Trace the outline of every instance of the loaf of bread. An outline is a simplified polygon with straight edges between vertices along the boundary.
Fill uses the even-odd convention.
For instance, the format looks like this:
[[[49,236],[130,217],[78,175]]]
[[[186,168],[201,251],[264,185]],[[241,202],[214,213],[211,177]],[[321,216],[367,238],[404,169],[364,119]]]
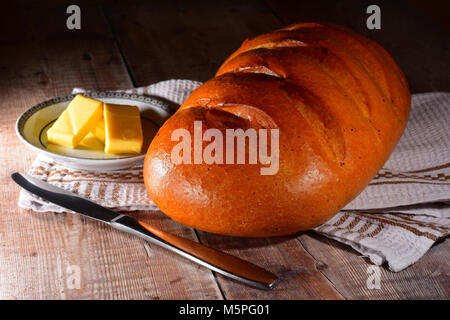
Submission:
[[[247,40],[225,62],[214,77],[193,92],[180,108],[161,128],[149,147],[144,166],[145,183],[150,197],[163,212],[182,224],[213,233],[236,236],[254,237],[286,235],[313,228],[327,221],[362,191],[386,161],[401,136],[407,121],[410,107],[410,95],[407,82],[401,70],[387,52],[378,44],[341,26],[315,23],[300,23]],[[227,129],[279,129],[278,171],[274,174],[262,175],[260,168],[267,167],[267,163],[222,164],[218,163],[173,163],[171,156],[173,149],[179,142],[171,136],[176,129],[184,129],[194,137],[194,121],[202,121],[201,133],[213,127],[225,135]]]

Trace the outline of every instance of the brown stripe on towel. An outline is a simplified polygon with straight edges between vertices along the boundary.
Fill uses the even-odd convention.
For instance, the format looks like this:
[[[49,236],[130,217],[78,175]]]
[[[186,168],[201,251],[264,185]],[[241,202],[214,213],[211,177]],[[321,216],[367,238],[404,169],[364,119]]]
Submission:
[[[445,182],[440,183],[434,182],[416,181],[383,181],[381,182],[372,182],[368,184],[371,185],[378,185],[397,184],[423,184],[440,185],[450,185],[450,183],[443,183]]]
[[[89,183],[88,183],[85,190],[85,196],[90,199],[91,198],[91,194],[93,186],[93,184]]]
[[[378,224],[376,229],[368,234],[365,235],[365,237],[374,237],[380,233],[384,228],[384,225],[380,224]]]
[[[432,181],[446,181],[450,180],[450,176],[446,175],[443,173],[439,173],[435,176],[429,175],[420,176],[416,175],[412,175],[401,173],[394,173],[387,171],[386,172],[378,173],[373,180],[375,180],[383,178],[387,179],[402,178],[419,180]]]
[[[75,182],[71,191],[75,193],[78,193],[78,190],[80,186],[80,182]]]
[[[58,175],[62,178],[66,177],[85,178],[110,179],[119,179],[123,180],[136,179],[143,179],[143,177],[142,173],[137,173],[135,174],[127,172],[128,173],[120,173],[110,174],[104,173],[92,174],[74,173],[70,172],[68,173],[60,171],[55,170],[50,173],[49,178],[53,176]]]
[[[381,218],[372,214],[373,215],[369,215],[355,212],[357,215],[383,223],[402,228],[413,233],[418,236],[422,236],[426,237],[431,240],[436,241],[439,237],[435,235],[428,232],[423,232],[409,225],[406,225],[399,222],[395,221],[389,219]]]
[[[362,234],[366,232],[370,227],[371,226],[374,224],[368,221],[366,221],[364,225],[355,232],[357,232]]]
[[[384,228],[385,227],[381,224],[376,223],[367,221],[363,226],[362,228],[361,228],[357,231],[360,235],[354,239],[353,240],[354,242],[358,242],[358,243],[363,239],[368,238],[372,238],[379,234]],[[370,229],[370,227],[375,227],[374,230],[370,231],[369,233],[365,234],[366,231]],[[361,232],[361,229],[363,229],[365,230]]]
[[[112,200],[118,203],[120,202],[119,195],[120,187],[118,183],[113,185],[112,196]]]
[[[336,227],[344,223],[350,216],[348,213],[344,213],[342,217],[335,223],[334,222],[333,226]]]
[[[351,221],[349,225],[345,228],[349,229],[353,229],[361,220],[361,219],[357,217],[353,217],[353,221]]]
[[[31,172],[30,173],[30,174],[35,175],[48,175],[49,173],[47,169],[48,168],[45,168],[41,166],[35,168],[33,168]]]
[[[141,180],[122,180],[120,181],[116,180],[96,179],[89,179],[82,178],[78,179],[70,179],[61,181],[60,179],[51,179],[46,181],[51,182],[60,181],[65,183],[78,182],[90,182],[117,183],[136,184],[143,184],[143,181]]]
[[[445,233],[449,231],[450,229],[445,227],[446,226],[437,226],[435,223],[431,222],[426,222],[414,220],[410,218],[405,214],[400,212],[389,212],[389,213],[394,215],[388,215],[393,219],[402,219],[404,223],[417,225],[421,227],[429,228],[436,231]]]
[[[373,221],[367,221],[364,219],[365,223],[361,227],[356,230],[350,230],[354,228],[359,222],[364,221],[358,217],[351,216],[350,214],[346,213],[335,223],[331,226],[326,224],[319,226],[316,231],[339,237],[345,238],[349,234],[357,233],[359,235],[353,241],[358,241],[364,238],[374,237],[380,233],[384,229],[384,225]],[[353,219],[347,227],[338,227],[349,219]],[[372,226],[376,226],[374,230],[366,234],[365,234]],[[343,233],[339,235],[338,234],[339,231],[343,231]]]
[[[425,172],[438,170],[448,168],[450,167],[450,163],[447,163],[442,165],[431,167],[430,167],[422,169],[410,171],[405,171],[408,173],[420,173]]]
[[[107,185],[102,183],[101,185],[100,183],[98,194],[98,198],[101,199],[105,199],[105,197]]]
[[[50,170],[41,166],[34,168],[41,170],[44,175],[52,176],[58,174],[62,176],[70,175],[75,176],[99,177],[112,177],[116,178],[129,175],[129,176],[143,178],[141,170],[143,165],[136,165],[125,170],[130,171],[138,171],[135,173],[129,172],[125,173],[117,171],[118,172],[103,172],[83,171],[70,169],[62,168],[57,169],[53,167]],[[50,163],[49,166],[53,166]]]

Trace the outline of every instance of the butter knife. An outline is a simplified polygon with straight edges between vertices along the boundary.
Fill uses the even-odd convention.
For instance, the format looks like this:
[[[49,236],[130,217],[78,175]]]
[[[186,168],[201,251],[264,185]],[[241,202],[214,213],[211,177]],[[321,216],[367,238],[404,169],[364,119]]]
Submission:
[[[216,272],[249,285],[261,288],[272,288],[277,280],[277,276],[270,272],[256,265],[220,251],[208,247],[201,244],[166,232],[151,226],[143,222],[129,216],[117,213],[68,191],[45,182],[39,179],[29,175],[16,172],[11,175],[12,179],[20,186],[24,189],[50,202],[93,219],[109,224],[113,228],[138,236],[149,242],[167,249],[210,269]]]

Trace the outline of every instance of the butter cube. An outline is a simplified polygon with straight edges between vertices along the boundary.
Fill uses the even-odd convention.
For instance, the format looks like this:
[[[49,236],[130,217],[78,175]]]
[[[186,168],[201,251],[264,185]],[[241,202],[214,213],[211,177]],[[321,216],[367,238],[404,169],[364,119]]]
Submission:
[[[91,131],[94,136],[104,144],[105,142],[105,123],[102,114],[102,119],[95,127],[95,128]]]
[[[104,103],[104,110],[105,134],[105,152],[110,153],[140,153],[142,148],[143,140],[143,136],[139,108],[135,106],[131,106],[108,104]]]
[[[73,133],[70,116],[66,109],[59,117],[49,130],[48,129],[47,135],[49,142],[52,143],[69,147],[74,148]]]
[[[103,102],[80,95],[77,95],[70,103],[66,110],[64,111],[48,131],[47,134],[49,142],[71,148],[75,148],[86,135],[90,131],[98,124],[102,117]]]
[[[78,148],[82,149],[97,150],[104,150],[104,144],[100,140],[96,138],[92,132],[89,132],[80,142],[77,147]]]
[[[80,142],[76,148],[74,149],[77,150],[89,150],[104,151],[104,144],[95,137],[92,133],[88,133]],[[47,147],[46,148],[48,151],[65,155],[70,155],[73,153],[68,152],[68,151],[65,146],[64,148],[63,146],[51,143],[48,143]]]

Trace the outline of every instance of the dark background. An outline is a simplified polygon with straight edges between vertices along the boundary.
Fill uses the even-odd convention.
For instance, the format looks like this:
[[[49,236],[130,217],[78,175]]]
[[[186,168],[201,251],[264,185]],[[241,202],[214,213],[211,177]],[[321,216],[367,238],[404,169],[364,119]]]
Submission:
[[[58,68],[90,68],[99,58],[95,47],[101,45],[111,53],[109,64],[124,63],[134,86],[140,86],[171,78],[194,79],[204,81],[210,78],[229,54],[235,50],[246,37],[251,37],[292,23],[304,21],[327,21],[342,24],[377,41],[389,51],[404,71],[410,84],[412,92],[445,91],[450,90],[450,1],[403,0],[377,1],[352,1],[348,0],[332,1],[317,0],[307,1],[292,0],[286,1],[269,0],[265,1],[100,1],[12,1],[3,5],[0,22],[1,37],[0,70],[0,95],[4,89],[3,82],[10,83],[21,76],[19,69],[23,70],[36,63],[44,65],[48,58]],[[66,26],[66,9],[69,4],[79,4],[82,12],[82,30],[68,30]],[[382,30],[367,30],[366,25],[366,9],[371,3],[381,6]],[[44,88],[51,75],[47,69],[33,75],[37,84]],[[70,51],[80,51],[80,64],[74,66],[66,57]],[[112,77],[109,88],[116,88],[122,84]],[[88,82],[79,82],[78,86],[96,86]]]

